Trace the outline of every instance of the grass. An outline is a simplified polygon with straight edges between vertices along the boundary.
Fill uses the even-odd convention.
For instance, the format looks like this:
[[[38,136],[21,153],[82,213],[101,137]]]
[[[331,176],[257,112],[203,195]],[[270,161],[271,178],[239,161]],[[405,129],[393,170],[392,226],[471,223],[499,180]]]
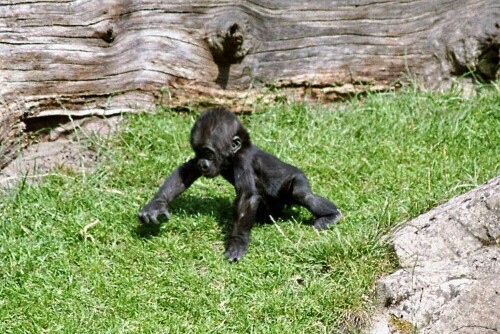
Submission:
[[[196,113],[177,113],[159,108],[155,114],[130,115],[119,133],[109,143],[92,142],[105,160],[92,175],[78,175],[63,169],[34,187],[22,182],[16,189],[4,193],[0,206],[0,333],[320,333],[359,332],[369,315],[374,280],[397,267],[391,247],[380,240],[397,225],[500,174],[500,93],[490,87],[471,99],[464,99],[459,92],[431,93],[410,90],[370,96],[341,105],[317,106],[283,103],[265,107],[262,113],[242,117],[255,143],[264,149],[302,168],[309,177],[314,191],[334,201],[346,216],[339,225],[319,233],[301,222],[311,218],[305,209],[295,208],[291,219],[254,227],[249,252],[242,262],[232,265],[223,259],[223,227],[230,222],[231,202],[235,191],[221,179],[199,180],[171,205],[172,218],[156,235],[139,228],[136,213],[155,192],[166,175],[191,155],[187,137]]]

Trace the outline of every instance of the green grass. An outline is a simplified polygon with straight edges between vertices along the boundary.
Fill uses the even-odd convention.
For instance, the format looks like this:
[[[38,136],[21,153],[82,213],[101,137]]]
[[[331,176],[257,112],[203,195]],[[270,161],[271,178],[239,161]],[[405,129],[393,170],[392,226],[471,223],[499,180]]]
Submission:
[[[249,252],[241,263],[231,264],[223,259],[224,226],[230,222],[233,189],[221,179],[199,180],[171,205],[172,220],[161,226],[159,234],[152,235],[139,228],[136,213],[156,191],[165,176],[191,155],[188,142],[189,130],[197,114],[172,112],[160,109],[154,114],[130,115],[122,130],[111,142],[93,143],[105,160],[94,174],[76,175],[63,170],[36,186],[20,183],[18,188],[3,195],[0,206],[0,333],[320,333],[357,332],[369,315],[374,280],[398,266],[390,246],[381,241],[393,227],[500,174],[500,93],[491,87],[470,99],[464,99],[457,92],[429,93],[407,90],[397,93],[378,94],[344,104],[320,107],[303,104],[280,104],[266,107],[263,112],[242,117],[256,145],[305,170],[314,191],[335,201],[345,216],[339,225],[319,233],[302,223],[311,217],[304,209],[294,208],[292,219],[254,227]]]

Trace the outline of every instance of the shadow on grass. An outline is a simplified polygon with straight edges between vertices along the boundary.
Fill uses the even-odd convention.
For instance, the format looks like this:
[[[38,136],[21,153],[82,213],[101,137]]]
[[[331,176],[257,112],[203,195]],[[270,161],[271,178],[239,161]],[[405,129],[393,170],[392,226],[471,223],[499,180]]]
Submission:
[[[233,198],[225,196],[203,197],[194,196],[190,194],[183,194],[169,205],[169,210],[172,216],[177,215],[182,212],[183,215],[192,216],[198,215],[205,216],[209,216],[216,220],[223,235],[224,242],[228,242],[232,226],[232,206]],[[313,224],[313,219],[306,219],[302,220],[300,210],[298,206],[288,206],[280,210],[272,213],[272,218],[267,211],[258,210],[256,225],[271,224],[285,220],[289,220],[293,218],[297,218],[308,226]],[[143,225],[139,223],[133,232],[135,237],[147,240],[157,236],[161,234],[161,226],[169,221],[164,216],[159,217],[160,225]]]
[[[175,215],[182,211],[186,215],[190,216],[193,215],[212,216],[218,223],[226,240],[229,233],[231,225],[232,208],[231,207],[231,199],[225,196],[219,196],[202,198],[188,194],[183,194],[168,206],[171,215]],[[165,216],[159,217],[160,225],[145,225],[138,223],[132,234],[137,238],[148,239],[160,235],[161,231],[161,225],[168,221]]]
[[[153,225],[155,224],[147,225],[141,224],[139,223],[133,231],[133,235],[138,238],[142,239],[147,240],[151,238],[160,234],[160,225]]]

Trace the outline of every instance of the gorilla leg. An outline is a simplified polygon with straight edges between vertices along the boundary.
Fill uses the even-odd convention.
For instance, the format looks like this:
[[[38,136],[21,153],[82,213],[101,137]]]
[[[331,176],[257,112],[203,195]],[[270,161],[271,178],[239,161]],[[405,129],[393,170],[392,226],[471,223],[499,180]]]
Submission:
[[[247,252],[250,240],[250,231],[255,221],[257,209],[261,198],[256,194],[246,193],[237,196],[235,200],[233,211],[233,224],[229,239],[226,248],[225,258],[232,262],[240,260]]]
[[[296,203],[305,207],[316,217],[313,224],[314,228],[320,230],[325,229],[330,225],[334,224],[341,218],[341,214],[335,205],[328,200],[320,196],[313,194],[311,190],[307,179],[304,174],[300,174],[295,177],[292,188],[292,195],[293,199]]]

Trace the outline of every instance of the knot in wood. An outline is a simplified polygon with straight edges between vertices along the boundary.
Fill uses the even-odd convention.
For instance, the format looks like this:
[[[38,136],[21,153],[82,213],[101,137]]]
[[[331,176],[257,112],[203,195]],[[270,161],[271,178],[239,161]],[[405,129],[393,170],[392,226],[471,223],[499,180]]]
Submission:
[[[101,38],[106,42],[108,43],[112,43],[115,39],[116,38],[116,34],[113,28],[114,27],[110,27],[105,31],[107,32],[103,33]]]
[[[233,22],[224,29],[218,29],[210,35],[208,36],[207,41],[215,63],[220,64],[233,64],[240,63],[248,52],[250,49],[243,44],[250,44],[245,41],[246,33],[238,23]]]

